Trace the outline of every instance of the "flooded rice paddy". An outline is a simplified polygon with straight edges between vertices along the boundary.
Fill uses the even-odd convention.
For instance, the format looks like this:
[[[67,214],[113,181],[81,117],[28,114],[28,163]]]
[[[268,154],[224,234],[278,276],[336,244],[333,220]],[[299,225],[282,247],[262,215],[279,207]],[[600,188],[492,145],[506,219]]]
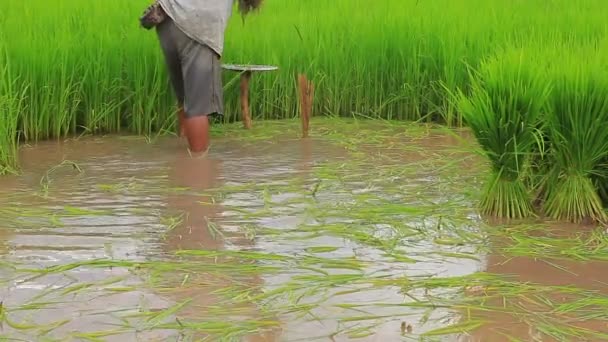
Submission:
[[[193,160],[185,152],[185,142],[173,137],[144,138],[117,136],[84,138],[26,146],[21,151],[22,176],[0,178],[0,336],[9,341],[497,341],[608,341],[608,240],[601,228],[538,222],[503,225],[487,223],[476,214],[475,203],[487,167],[468,134],[412,125],[329,120],[313,120],[311,139],[299,140],[297,122],[257,123],[251,132],[235,127],[215,127],[213,145],[207,159]]]

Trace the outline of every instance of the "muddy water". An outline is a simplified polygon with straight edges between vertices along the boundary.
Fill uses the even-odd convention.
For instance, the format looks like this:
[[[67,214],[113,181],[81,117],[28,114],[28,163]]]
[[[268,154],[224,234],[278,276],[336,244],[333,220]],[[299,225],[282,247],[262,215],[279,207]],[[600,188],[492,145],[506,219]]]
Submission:
[[[22,149],[23,176],[0,179],[0,240],[0,298],[12,324],[2,324],[2,336],[32,340],[42,335],[66,341],[95,337],[105,341],[173,341],[205,338],[214,333],[227,337],[239,335],[246,341],[399,341],[460,321],[462,313],[438,302],[462,296],[456,289],[408,287],[418,277],[461,277],[486,269],[497,274],[507,270],[495,252],[486,260],[483,246],[475,245],[482,235],[470,200],[459,190],[477,181],[472,171],[478,164],[460,151],[444,153],[440,150],[457,142],[451,137],[431,136],[407,140],[408,150],[394,150],[405,141],[397,139],[379,149],[369,146],[355,151],[320,140],[288,140],[252,141],[216,139],[208,158],[194,161],[185,155],[183,142],[167,137],[151,143],[132,137],[90,138],[60,143],[49,142]],[[182,255],[180,251],[227,251],[289,257],[287,262],[230,258],[222,255],[210,256]],[[356,263],[355,269],[341,266],[320,267],[316,258]],[[502,335],[490,326],[476,332],[481,340],[493,341]],[[263,303],[252,298],[281,290],[286,292]],[[400,262],[387,257],[387,251],[416,259]],[[436,243],[461,236],[467,243]],[[64,160],[76,162],[78,169],[68,164],[52,169]],[[454,168],[444,169],[435,163],[438,159]],[[497,326],[511,318],[495,316]],[[415,302],[438,303],[431,309]],[[352,281],[333,278],[340,275],[353,276]],[[403,324],[412,326],[412,332],[403,334]],[[49,271],[66,264],[79,267]],[[389,219],[405,207],[400,219]],[[379,197],[388,201],[374,206]],[[96,260],[115,263],[95,265]],[[210,189],[222,189],[220,197]],[[386,204],[396,202],[398,210]],[[319,277],[321,267],[327,274]]]
[[[111,137],[56,143],[45,143],[24,150],[21,157],[25,173],[21,177],[4,179],[1,187],[6,206],[16,208],[44,210],[57,216],[54,223],[41,220],[45,213],[23,213],[19,222],[7,221],[2,232],[4,262],[28,269],[40,269],[101,259],[136,261],[172,259],[173,253],[180,250],[252,250],[289,255],[303,253],[309,246],[337,246],[334,256],[350,256],[355,250],[372,260],[377,252],[366,246],[359,246],[340,237],[321,236],[303,241],[269,236],[249,238],[242,228],[251,223],[276,229],[293,228],[311,219],[297,210],[277,211],[261,218],[246,218],[234,208],[255,210],[262,205],[256,193],[247,190],[232,192],[219,201],[201,193],[206,189],[255,183],[273,184],[300,179],[304,187],[314,185],[314,165],[324,162],[340,163],[348,160],[344,149],[316,141],[258,142],[247,144],[217,141],[208,159],[193,160],[184,155],[184,145],[169,138],[150,145],[139,139]],[[97,333],[112,341],[168,339],[179,335],[170,330],[137,328],[143,326],[146,319],[124,318],[126,314],[162,310],[187,299],[191,302],[176,315],[183,320],[204,320],[209,318],[208,309],[224,305],[216,291],[234,286],[257,288],[275,288],[300,272],[288,270],[272,275],[259,274],[240,276],[213,274],[190,275],[186,286],[180,286],[185,279],[174,279],[167,273],[161,287],[150,287],[127,267],[95,268],[84,265],[76,269],[33,278],[18,271],[3,269],[4,279],[11,279],[0,295],[6,307],[16,309],[32,303],[53,303],[41,308],[11,311],[10,320],[32,325],[57,325],[49,335],[59,338],[78,337],[88,333]],[[327,336],[340,331],[339,317],[353,313],[331,305],[343,303],[401,303],[404,297],[394,288],[347,294],[317,304],[317,320],[286,314],[276,318],[280,323],[279,328],[248,336],[248,341],[272,341],[321,338],[327,340]],[[424,273],[429,267],[438,272],[465,274],[474,270],[475,263],[418,266],[411,273]],[[370,340],[380,340],[399,336],[401,320],[384,324]],[[255,305],[244,308],[226,310],[236,314],[225,319],[236,321],[261,315]],[[41,331],[5,328],[11,337],[30,338]],[[48,173],[50,169],[63,160],[75,161],[83,173],[67,164]],[[399,271],[398,265],[383,264],[379,260],[369,271],[390,268]],[[375,315],[401,314],[404,309],[377,309]],[[283,193],[276,196],[277,200],[288,199],[298,194]],[[61,208],[77,208],[80,212],[64,215]],[[176,225],[165,221],[180,214],[182,218]],[[335,200],[330,193],[319,193],[329,201]],[[167,191],[167,189],[187,189],[183,191]],[[82,285],[89,285],[83,290],[77,290]]]
[[[221,204],[207,205],[209,198],[196,193],[208,188],[219,186],[224,182],[255,181],[277,175],[283,177],[295,172],[291,167],[301,152],[296,149],[279,150],[277,155],[263,154],[267,146],[221,146],[213,151],[222,156],[195,161],[184,154],[184,145],[168,139],[150,146],[140,139],[122,138],[76,140],[63,144],[47,143],[25,149],[21,157],[25,174],[21,177],[4,179],[1,187],[5,205],[12,202],[12,207],[54,210],[71,207],[92,212],[62,217],[57,227],[39,223],[36,216],[30,224],[21,223],[2,229],[3,261],[25,268],[41,268],[107,258],[118,260],[141,261],[160,258],[180,249],[222,249],[229,243],[233,248],[250,247],[237,236],[226,243],[212,237],[207,222],[221,216]],[[168,295],[145,289],[139,278],[134,276],[125,268],[98,269],[82,267],[76,271],[29,280],[19,277],[0,292],[4,306],[16,308],[27,303],[41,301],[35,296],[43,296],[44,301],[58,301],[51,308],[37,311],[32,322],[39,325],[67,322],[52,331],[56,337],[79,336],[73,333],[110,332],[108,339],[118,341],[141,339],[146,340],[154,339],[163,340],[176,334],[166,331],[117,333],[124,329],[115,330],[122,322],[114,316],[117,311],[161,310],[181,300],[191,299],[193,309],[181,311],[183,315],[195,314],[194,309],[215,305],[213,292],[231,280],[227,277],[220,282],[206,278],[199,287],[191,285],[182,290],[168,291]],[[110,283],[115,287],[135,286],[137,290],[108,294],[101,290],[75,291],[73,295],[58,295],[54,290],[66,289],[73,285],[88,284],[115,278],[121,281]],[[169,231],[158,219],[162,213],[180,213],[184,219]],[[67,165],[48,174],[48,170],[63,160],[76,161],[84,174]],[[10,316],[15,321],[27,320],[32,314],[27,310]],[[162,190],[169,188],[184,188],[188,190],[175,195]],[[45,175],[51,181],[46,190],[40,184]],[[26,338],[21,331],[8,329],[14,336]],[[8,279],[19,274],[9,272],[3,278]],[[254,335],[248,340],[259,341],[263,339]],[[260,279],[251,278],[245,281],[259,283]],[[197,278],[189,282],[196,284]]]
[[[604,318],[595,317],[581,318],[567,312],[557,313],[556,308],[578,302],[593,307],[592,301],[599,299],[605,302],[608,297],[608,273],[605,272],[608,263],[601,261],[581,261],[564,258],[514,256],[507,253],[500,247],[509,247],[510,243],[505,237],[493,240],[494,252],[487,256],[486,272],[500,275],[516,284],[536,285],[540,290],[523,292],[518,295],[488,292],[494,296],[483,305],[499,309],[472,312],[473,318],[486,321],[483,327],[473,332],[467,341],[478,342],[490,340],[507,342],[517,338],[526,341],[562,341],[558,334],[551,335],[550,328],[544,331],[538,326],[538,322],[546,322],[547,326],[556,325],[566,330],[571,327],[604,335],[594,336],[588,334],[578,337],[570,336],[565,340],[574,341],[606,341],[608,337],[608,327]],[[539,237],[543,239],[554,239],[553,242],[572,241],[594,241],[589,239],[595,227],[556,223],[550,223],[529,232],[530,236]],[[588,291],[594,295],[585,304],[585,298],[582,294],[572,293],[568,289]],[[592,249],[594,244],[590,243],[588,248]]]

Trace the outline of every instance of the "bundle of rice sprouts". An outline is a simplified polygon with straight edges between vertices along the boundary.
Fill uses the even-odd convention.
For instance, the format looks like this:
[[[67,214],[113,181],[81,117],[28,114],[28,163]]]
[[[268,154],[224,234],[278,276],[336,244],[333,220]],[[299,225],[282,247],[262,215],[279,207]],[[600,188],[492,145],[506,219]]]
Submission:
[[[562,59],[559,66],[555,66],[555,87],[551,102],[547,131],[551,146],[550,162],[551,166],[549,178],[544,186],[545,198],[544,208],[546,215],[554,219],[579,223],[587,221],[603,222],[607,221],[607,215],[603,207],[606,201],[608,186],[608,73],[601,63],[583,63],[574,58],[568,63],[567,59]]]
[[[530,166],[532,152],[542,145],[539,130],[542,125],[541,115],[546,106],[550,93],[550,86],[533,61],[524,57],[524,53],[519,50],[511,50],[482,62],[478,74],[471,77],[471,85],[470,94],[465,96],[460,92],[458,106],[463,116],[491,164],[491,172],[483,192],[479,208],[482,214],[502,218],[512,219],[527,218],[535,215],[532,197],[524,181]]]

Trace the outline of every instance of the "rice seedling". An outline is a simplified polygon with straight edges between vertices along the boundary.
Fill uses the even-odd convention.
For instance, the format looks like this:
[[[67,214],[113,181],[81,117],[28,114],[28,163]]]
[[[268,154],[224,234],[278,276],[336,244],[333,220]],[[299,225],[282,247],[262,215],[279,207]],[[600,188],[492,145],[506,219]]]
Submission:
[[[551,145],[551,154],[547,157],[550,168],[544,188],[544,209],[549,217],[578,223],[591,220],[605,222],[608,218],[603,206],[601,194],[605,195],[606,166],[605,161],[608,156],[608,133],[604,128],[608,123],[608,99],[605,95],[608,91],[608,74],[601,60],[592,60],[582,64],[578,58],[564,56],[559,66],[553,66],[555,75],[555,87],[547,120],[549,124],[546,132]]]
[[[480,210],[483,214],[512,219],[527,218],[534,215],[531,195],[524,182],[525,174],[530,165],[531,155],[535,146],[539,145],[541,138],[537,131],[542,121],[541,115],[546,106],[551,90],[545,77],[537,68],[529,55],[520,50],[510,50],[480,64],[479,76],[474,76],[469,96],[459,91],[459,107],[465,119],[490,162],[491,172],[481,197]]]
[[[554,238],[534,238],[523,236],[514,236],[512,245],[506,248],[507,252],[514,256],[532,256],[562,260],[569,260],[590,261],[594,260],[599,261],[608,261],[608,257],[601,251],[607,247],[606,242],[597,243],[593,246],[594,236],[586,239],[580,238],[569,240]],[[599,234],[603,235],[603,232]]]
[[[15,80],[4,50],[2,44],[0,44],[0,175],[11,173],[16,173],[18,166],[18,123],[23,104],[23,94],[18,92],[15,88]]]
[[[48,196],[50,186],[53,180],[52,181],[51,175],[56,171],[67,165],[72,167],[71,168],[79,173],[84,173],[80,166],[76,162],[65,160],[60,163],[50,168],[41,178],[39,182],[42,196]]]

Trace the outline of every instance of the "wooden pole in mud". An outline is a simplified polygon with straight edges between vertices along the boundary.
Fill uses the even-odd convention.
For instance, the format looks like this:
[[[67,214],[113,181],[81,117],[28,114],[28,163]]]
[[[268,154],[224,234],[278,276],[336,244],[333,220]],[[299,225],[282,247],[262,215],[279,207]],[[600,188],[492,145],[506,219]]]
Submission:
[[[279,68],[275,66],[261,65],[247,65],[223,64],[221,68],[240,72],[240,102],[243,124],[245,129],[251,129],[252,125],[252,121],[249,100],[249,88],[250,80],[254,71],[258,72],[262,72],[276,70]]]
[[[243,124],[246,129],[251,129],[252,123],[250,112],[249,103],[249,80],[250,82],[252,72],[248,70],[242,73],[240,80],[241,81],[240,86],[240,100],[242,115]]]
[[[301,118],[302,126],[302,137],[307,138],[309,134],[309,126],[310,118],[312,114],[312,106],[314,98],[314,86],[313,82],[308,80],[305,74],[299,74],[298,79],[300,103]]]

